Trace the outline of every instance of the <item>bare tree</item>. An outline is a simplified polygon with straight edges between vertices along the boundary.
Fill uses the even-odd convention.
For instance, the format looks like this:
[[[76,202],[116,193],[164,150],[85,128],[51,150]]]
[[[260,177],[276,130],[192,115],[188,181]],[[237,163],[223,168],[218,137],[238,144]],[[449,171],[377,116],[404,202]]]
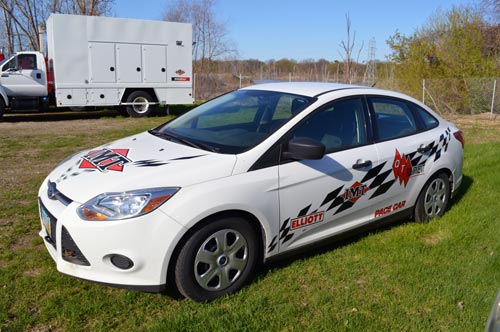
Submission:
[[[233,56],[237,53],[231,42],[227,38],[227,30],[225,24],[217,20],[214,9],[217,0],[175,0],[167,7],[163,18],[167,21],[190,23],[193,25],[193,55],[195,71],[201,73],[208,72],[213,61],[220,58]]]
[[[347,41],[342,41],[339,46],[343,49],[343,53],[339,52],[340,55],[343,59],[344,65],[343,76],[343,82],[351,84],[356,72],[353,57],[353,53],[355,49],[356,32],[351,33],[351,22],[349,14],[347,12],[346,17],[346,23]],[[363,42],[360,48],[359,48],[357,57],[355,62],[358,62],[360,54],[363,48],[364,43]]]
[[[109,14],[115,0],[0,0],[0,9],[3,15],[1,15],[4,40],[10,54],[20,50],[29,49],[33,50],[38,49],[39,43],[39,29],[44,27],[46,20],[51,13],[59,13],[76,14],[97,16]]]

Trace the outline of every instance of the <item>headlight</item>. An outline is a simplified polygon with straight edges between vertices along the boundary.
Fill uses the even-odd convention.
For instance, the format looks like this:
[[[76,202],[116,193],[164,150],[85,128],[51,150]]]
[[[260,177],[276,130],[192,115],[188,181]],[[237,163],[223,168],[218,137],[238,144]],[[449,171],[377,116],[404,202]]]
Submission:
[[[77,211],[80,217],[85,220],[94,221],[120,220],[140,216],[148,213],[156,209],[173,196],[180,188],[155,188],[149,189],[131,191],[119,193],[104,193],[95,197],[79,207]]]

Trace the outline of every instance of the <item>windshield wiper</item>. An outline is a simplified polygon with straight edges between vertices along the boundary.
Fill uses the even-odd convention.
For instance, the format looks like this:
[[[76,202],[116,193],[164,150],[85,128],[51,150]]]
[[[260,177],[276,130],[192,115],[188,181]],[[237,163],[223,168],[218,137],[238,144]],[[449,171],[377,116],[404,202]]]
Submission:
[[[203,143],[196,143],[187,139],[178,136],[170,132],[161,132],[157,130],[153,129],[148,131],[149,133],[158,137],[164,138],[171,141],[176,141],[185,145],[187,145],[196,148],[206,150],[213,152],[218,152],[218,149],[207,144]]]

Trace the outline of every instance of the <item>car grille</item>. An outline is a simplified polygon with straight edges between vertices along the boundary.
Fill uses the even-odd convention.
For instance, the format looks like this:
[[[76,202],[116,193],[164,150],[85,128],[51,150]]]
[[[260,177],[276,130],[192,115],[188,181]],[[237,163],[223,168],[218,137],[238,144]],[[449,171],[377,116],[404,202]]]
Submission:
[[[59,201],[66,206],[67,206],[73,202],[72,200],[63,194],[57,189],[56,184],[55,182],[48,181],[48,185],[47,194],[48,198],[53,200],[57,200]]]
[[[90,264],[77,245],[65,227],[63,225],[61,233],[62,258],[70,263],[87,266],[90,266]]]
[[[43,204],[41,200],[39,198],[40,217],[41,219],[47,234],[47,236],[45,236],[45,240],[49,243],[55,248],[57,249],[56,244],[56,234],[57,220],[46,208]]]

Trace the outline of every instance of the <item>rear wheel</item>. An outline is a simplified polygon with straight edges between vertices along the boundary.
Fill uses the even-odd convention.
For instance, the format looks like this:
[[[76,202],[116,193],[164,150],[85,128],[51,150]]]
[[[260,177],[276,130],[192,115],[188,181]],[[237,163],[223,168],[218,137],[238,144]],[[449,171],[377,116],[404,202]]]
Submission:
[[[258,250],[258,243],[256,235],[250,224],[245,219],[237,218],[226,218],[214,221],[193,233],[179,252],[175,267],[175,284],[182,295],[196,301],[209,301],[239,290],[248,280],[252,275],[257,262]]]
[[[415,207],[415,220],[418,222],[424,222],[443,215],[448,205],[450,197],[450,184],[447,175],[443,173],[439,173],[431,178],[425,186],[420,194]]]
[[[132,117],[145,117],[151,115],[155,110],[157,105],[151,103],[154,103],[154,101],[150,94],[141,90],[132,92],[127,99],[127,103],[131,103],[131,105],[127,105],[126,108],[127,113]]]

